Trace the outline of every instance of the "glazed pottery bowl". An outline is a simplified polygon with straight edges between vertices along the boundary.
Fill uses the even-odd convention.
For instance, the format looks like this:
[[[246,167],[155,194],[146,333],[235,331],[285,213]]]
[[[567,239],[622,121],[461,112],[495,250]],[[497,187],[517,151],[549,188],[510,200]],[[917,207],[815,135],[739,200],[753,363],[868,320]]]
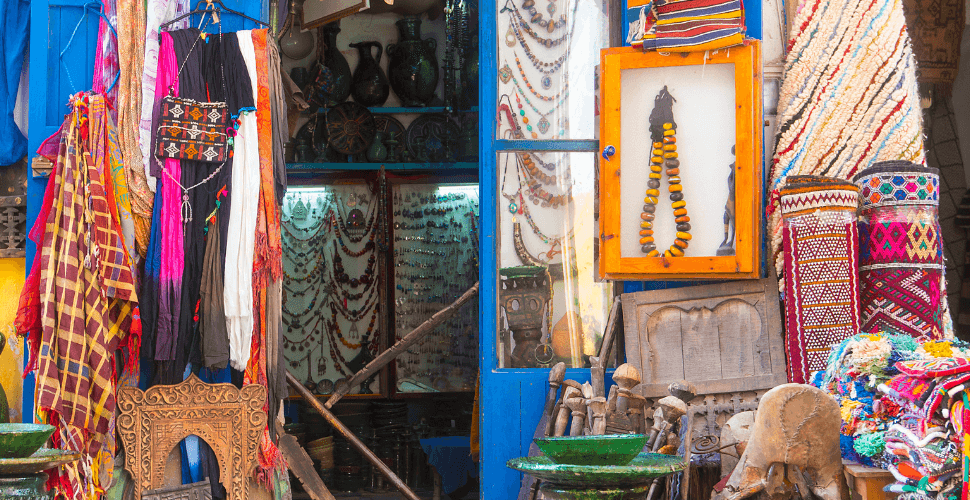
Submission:
[[[55,430],[52,425],[19,423],[0,424],[0,458],[23,458],[28,457],[41,448]]]
[[[534,441],[541,451],[557,464],[582,465],[627,465],[641,452],[647,438],[645,434],[627,434],[623,435],[602,435],[536,438]]]

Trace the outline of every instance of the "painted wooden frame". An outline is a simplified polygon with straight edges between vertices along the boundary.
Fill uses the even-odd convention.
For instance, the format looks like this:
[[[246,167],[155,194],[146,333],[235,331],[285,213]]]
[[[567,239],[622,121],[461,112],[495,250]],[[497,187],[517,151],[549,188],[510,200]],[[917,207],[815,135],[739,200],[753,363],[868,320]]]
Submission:
[[[707,53],[664,54],[627,47],[604,49],[601,53],[600,80],[601,103],[600,124],[600,147],[602,152],[612,145],[616,152],[607,162],[600,158],[599,199],[600,251],[599,274],[602,279],[641,279],[760,278],[762,171],[762,129],[757,118],[761,116],[761,76],[760,41],[748,39],[744,45]],[[620,194],[621,108],[621,74],[624,70],[681,66],[734,64],[735,124],[735,256],[690,256],[669,258],[640,256],[624,258],[621,254],[621,203],[641,204],[640,200],[621,200]]]

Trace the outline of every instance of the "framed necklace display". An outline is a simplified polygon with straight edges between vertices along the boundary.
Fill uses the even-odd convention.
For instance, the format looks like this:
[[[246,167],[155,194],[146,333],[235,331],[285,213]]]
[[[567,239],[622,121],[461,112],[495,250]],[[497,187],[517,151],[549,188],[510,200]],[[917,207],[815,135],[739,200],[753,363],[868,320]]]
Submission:
[[[380,266],[376,266],[378,221],[383,214],[376,196],[366,183],[309,187],[291,185],[284,200],[281,221],[284,271],[282,315],[284,326],[283,350],[288,370],[309,389],[318,394],[329,394],[336,385],[358,371],[382,345],[380,322]],[[376,394],[381,392],[381,380],[376,378],[351,391],[357,394]]]
[[[479,189],[477,184],[400,184],[392,186],[392,235],[394,278],[394,329],[396,337],[400,339],[439,310],[455,300],[478,280]],[[479,310],[476,302],[465,306],[455,315],[397,358],[395,383],[397,393],[464,392],[474,390],[478,369]]]
[[[599,183],[599,276],[604,279],[760,278],[761,179],[762,131],[759,122],[761,99],[760,44],[751,39],[742,46],[717,51],[676,54],[646,52],[633,48],[612,48],[601,51],[601,93]]]

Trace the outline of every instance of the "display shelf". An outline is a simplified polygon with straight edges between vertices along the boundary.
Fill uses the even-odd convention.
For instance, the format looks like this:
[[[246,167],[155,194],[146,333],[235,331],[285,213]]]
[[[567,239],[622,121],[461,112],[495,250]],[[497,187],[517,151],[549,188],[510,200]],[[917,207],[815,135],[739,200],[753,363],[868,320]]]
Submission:
[[[286,163],[287,171],[293,172],[327,170],[379,170],[382,166],[388,170],[453,170],[474,169],[478,168],[478,162],[434,162],[418,163],[414,162],[410,163],[340,163],[329,162],[325,163]]]
[[[442,106],[427,106],[425,107],[372,107],[366,108],[373,114],[420,114],[443,113],[455,112],[456,113],[478,113],[478,107],[474,106],[465,110]],[[315,113],[324,113],[331,108],[321,107]]]

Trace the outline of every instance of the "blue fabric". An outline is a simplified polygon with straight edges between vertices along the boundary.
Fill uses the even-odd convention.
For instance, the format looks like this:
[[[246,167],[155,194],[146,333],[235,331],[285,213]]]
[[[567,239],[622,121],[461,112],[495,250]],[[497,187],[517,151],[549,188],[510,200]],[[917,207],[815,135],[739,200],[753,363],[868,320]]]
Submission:
[[[29,33],[29,0],[4,0],[0,12],[0,165],[11,165],[27,154],[27,140],[14,121],[14,111]]]
[[[433,466],[442,478],[442,488],[445,493],[450,493],[466,484],[469,477],[477,477],[477,468],[470,454],[470,436],[452,436],[451,437],[429,438],[420,440],[422,448],[428,457],[429,464]]]

